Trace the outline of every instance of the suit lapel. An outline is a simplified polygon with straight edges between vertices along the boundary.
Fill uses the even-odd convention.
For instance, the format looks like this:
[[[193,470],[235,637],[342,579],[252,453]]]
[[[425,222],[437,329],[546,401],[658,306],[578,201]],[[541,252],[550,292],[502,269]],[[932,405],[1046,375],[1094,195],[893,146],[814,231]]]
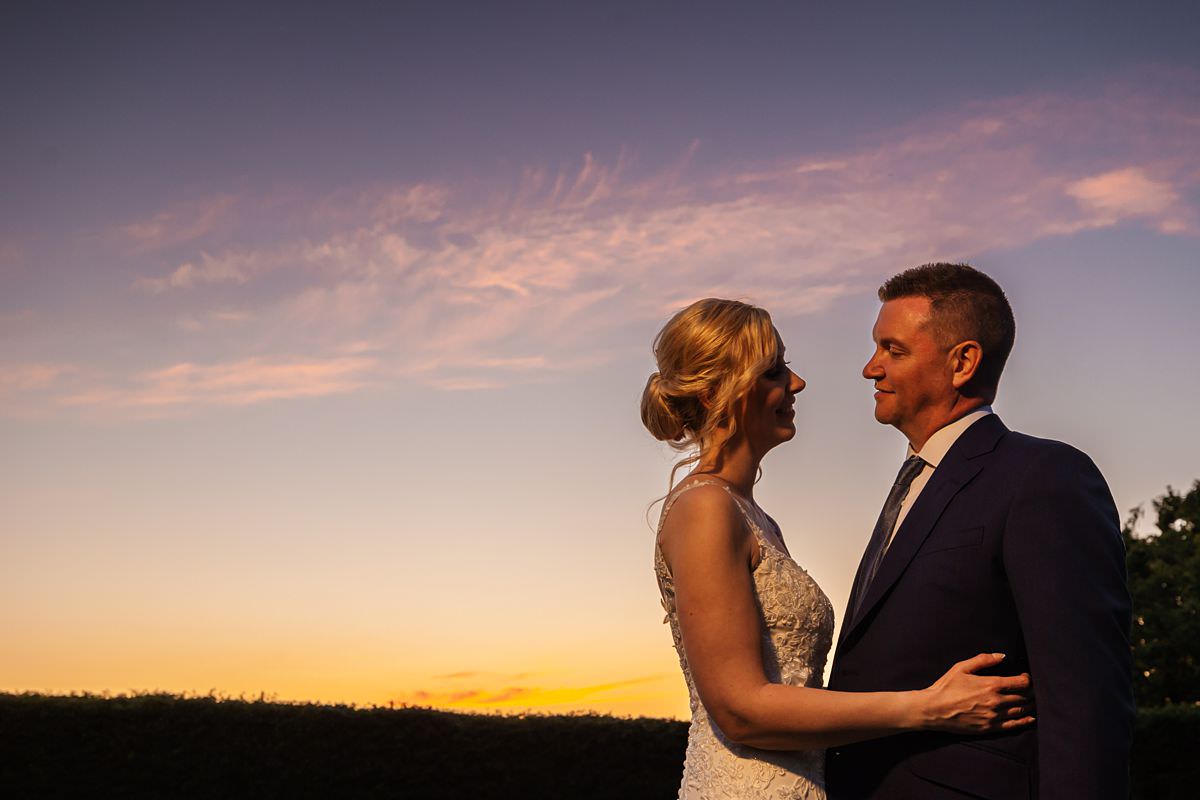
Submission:
[[[982,470],[986,460],[982,456],[992,451],[999,440],[1008,430],[996,415],[992,414],[979,420],[968,428],[949,449],[896,532],[876,575],[860,605],[856,618],[845,620],[838,644],[838,649],[855,631],[901,576],[954,496]]]

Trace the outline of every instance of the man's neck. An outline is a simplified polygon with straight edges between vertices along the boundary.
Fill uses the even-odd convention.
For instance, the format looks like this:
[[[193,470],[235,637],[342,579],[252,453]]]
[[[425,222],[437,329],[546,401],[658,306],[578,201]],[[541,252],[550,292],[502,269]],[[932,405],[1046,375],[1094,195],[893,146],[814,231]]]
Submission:
[[[967,398],[958,396],[954,402],[948,406],[938,410],[936,415],[915,425],[912,430],[900,429],[909,441],[909,445],[915,453],[919,453],[921,449],[933,434],[976,410],[984,407],[989,404],[981,398]]]

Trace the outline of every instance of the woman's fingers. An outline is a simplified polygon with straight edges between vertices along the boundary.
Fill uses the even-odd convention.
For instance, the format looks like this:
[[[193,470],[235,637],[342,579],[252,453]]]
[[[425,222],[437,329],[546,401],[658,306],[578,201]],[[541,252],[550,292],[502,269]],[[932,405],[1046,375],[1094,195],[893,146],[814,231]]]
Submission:
[[[1001,723],[1000,728],[1004,730],[1008,730],[1025,727],[1035,722],[1036,718],[1033,716],[1026,716],[1022,718],[1013,720],[1007,720]]]
[[[997,705],[1009,706],[1014,705],[1029,704],[1033,704],[1034,700],[1032,694],[1001,694],[997,696]]]
[[[973,673],[1000,663],[1006,656],[1002,653],[982,653],[964,661],[958,662],[953,666],[955,670],[968,673]]]
[[[997,687],[1011,693],[1020,693],[1027,692],[1031,687],[1032,683],[1030,673],[1024,673],[1014,676],[1003,676],[998,678],[999,683]]]
[[[1028,672],[1013,676],[980,675],[976,674],[1002,663],[1005,655],[998,653],[981,653],[974,657],[957,663],[934,685],[943,691],[966,692],[960,699],[967,704],[952,715],[958,718],[948,729],[969,733],[984,733],[992,731],[1024,728],[1035,722],[1031,677]]]
[[[1007,714],[1014,708],[1023,708],[1031,713],[1035,710],[1032,703],[1029,698],[1022,697],[1020,698],[1012,698],[1010,701],[998,703],[993,707],[998,714],[1002,713]]]

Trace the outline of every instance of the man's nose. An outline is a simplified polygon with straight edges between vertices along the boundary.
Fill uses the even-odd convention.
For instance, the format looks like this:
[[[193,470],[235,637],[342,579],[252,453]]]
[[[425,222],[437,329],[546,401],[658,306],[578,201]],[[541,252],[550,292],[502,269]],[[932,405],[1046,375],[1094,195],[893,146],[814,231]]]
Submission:
[[[877,355],[873,355],[864,366],[862,371],[862,375],[865,379],[872,380],[882,376],[882,370],[877,361]]]

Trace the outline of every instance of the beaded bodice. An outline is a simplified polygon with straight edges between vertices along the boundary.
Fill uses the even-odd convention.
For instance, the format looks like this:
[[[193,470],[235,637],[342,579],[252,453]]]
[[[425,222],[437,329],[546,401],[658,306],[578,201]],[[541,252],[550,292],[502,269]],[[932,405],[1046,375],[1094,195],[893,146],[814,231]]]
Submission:
[[[834,619],[832,607],[826,595],[804,569],[768,538],[764,531],[775,529],[773,521],[757,506],[734,493],[726,483],[715,480],[699,480],[679,488],[665,500],[659,524],[659,533],[676,498],[700,485],[718,485],[725,489],[738,507],[758,545],[762,557],[752,571],[753,587],[760,614],[762,657],[767,679],[775,683],[820,688],[833,635]],[[711,720],[696,691],[680,633],[672,574],[656,541],[654,563],[663,605],[688,689],[692,719],[679,798],[790,798],[823,799],[823,751],[768,751],[729,741]]]

